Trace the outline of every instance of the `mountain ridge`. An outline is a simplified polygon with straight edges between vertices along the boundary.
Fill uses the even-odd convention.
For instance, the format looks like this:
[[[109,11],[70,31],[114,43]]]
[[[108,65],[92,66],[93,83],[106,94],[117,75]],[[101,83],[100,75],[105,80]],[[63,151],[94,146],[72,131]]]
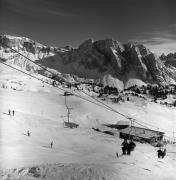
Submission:
[[[112,39],[107,39],[95,41],[91,39],[84,41],[78,48],[74,48],[70,46],[63,47],[59,48],[60,47],[45,46],[39,43],[28,38],[24,38],[11,36],[7,35],[2,35],[4,36],[0,36],[0,43],[5,45],[0,45],[0,57],[7,59],[13,63],[26,69],[30,71],[40,72],[41,74],[41,68],[29,62],[23,57],[12,51],[8,46],[18,51],[25,56],[26,56],[36,63],[42,65],[44,68],[52,70],[56,75],[60,76],[63,74],[68,74],[79,77],[87,79],[92,79],[106,86],[106,85],[116,87],[120,90],[123,90],[129,84],[133,84],[142,85],[146,83],[163,84],[175,83],[176,79],[176,68],[173,66],[166,66],[161,58],[152,53],[148,48],[141,44],[135,43],[130,42],[125,44],[122,44],[116,40]],[[46,72],[42,72],[46,75],[49,76]]]

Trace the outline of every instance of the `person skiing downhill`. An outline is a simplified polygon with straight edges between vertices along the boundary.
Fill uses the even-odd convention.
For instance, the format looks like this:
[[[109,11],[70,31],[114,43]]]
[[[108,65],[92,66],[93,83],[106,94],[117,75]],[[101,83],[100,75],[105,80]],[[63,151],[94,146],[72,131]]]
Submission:
[[[30,135],[30,131],[28,129],[27,134],[29,137]]]
[[[53,142],[52,140],[50,144],[51,148],[53,148]]]
[[[11,110],[9,108],[8,112],[10,116],[11,114]]]
[[[14,117],[15,112],[14,109],[12,112],[12,113]]]

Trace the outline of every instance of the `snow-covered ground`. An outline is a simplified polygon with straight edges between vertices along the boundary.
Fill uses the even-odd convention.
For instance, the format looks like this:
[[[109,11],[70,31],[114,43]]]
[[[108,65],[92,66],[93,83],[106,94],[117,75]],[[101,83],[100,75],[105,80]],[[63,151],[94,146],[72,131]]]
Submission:
[[[78,98],[74,96],[68,96],[67,101],[69,107],[73,108],[71,112],[71,120],[79,124],[79,128],[73,129],[63,128],[63,121],[67,112],[65,106],[65,98],[62,91],[45,84],[43,88],[43,83],[11,70],[2,65],[0,67],[0,83],[7,83],[7,88],[0,87],[0,166],[1,170],[0,179],[45,179],[52,180],[59,179],[63,180],[68,179],[72,180],[91,179],[95,180],[99,179],[134,180],[154,180],[176,180],[175,170],[176,162],[176,145],[167,144],[167,156],[163,159],[157,159],[157,149],[147,144],[136,143],[137,145],[131,156],[121,156],[121,146],[122,140],[118,138],[118,131],[116,136],[112,136],[98,132],[92,130],[92,127],[101,128],[103,123],[115,123],[119,120],[123,120],[125,118],[104,108]],[[141,121],[172,131],[176,125],[176,109],[149,102],[139,101],[131,101],[118,104],[113,104],[110,102],[104,102],[111,106],[120,112],[134,117]],[[8,115],[8,109],[15,110],[15,116]],[[13,90],[12,86],[18,86],[21,90]],[[53,149],[50,148],[50,141],[54,141]],[[31,133],[31,137],[26,136],[28,129]],[[75,92],[81,96],[83,96],[82,92]],[[84,95],[84,98],[91,100],[91,98]],[[168,137],[174,134],[167,132]],[[116,151],[119,155],[118,159],[116,156]],[[37,77],[43,78],[41,75]]]

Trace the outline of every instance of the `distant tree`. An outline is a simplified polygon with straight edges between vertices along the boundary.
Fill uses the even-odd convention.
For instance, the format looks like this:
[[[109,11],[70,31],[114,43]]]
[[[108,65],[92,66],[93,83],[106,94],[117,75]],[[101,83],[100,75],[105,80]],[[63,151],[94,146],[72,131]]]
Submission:
[[[141,93],[138,87],[136,90],[136,93],[140,94]]]
[[[51,77],[51,79],[55,80],[57,78],[57,74],[52,74]]]
[[[157,103],[157,97],[154,97],[154,102]]]
[[[147,93],[147,89],[145,88],[144,87],[143,94],[146,94]]]
[[[98,98],[99,97],[103,96],[102,95],[102,92],[99,92]]]

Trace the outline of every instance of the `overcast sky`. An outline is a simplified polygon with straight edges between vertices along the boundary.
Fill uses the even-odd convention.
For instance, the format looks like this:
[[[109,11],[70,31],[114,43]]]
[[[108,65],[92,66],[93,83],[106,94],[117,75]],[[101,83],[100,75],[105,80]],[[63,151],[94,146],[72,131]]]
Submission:
[[[138,41],[146,45],[158,54],[162,52],[166,53],[170,51],[176,51],[176,0],[0,0],[0,34],[6,34],[18,36],[24,36],[38,41],[46,45],[59,46],[64,46],[69,44],[75,47],[82,43],[85,39],[92,38],[96,40],[100,39],[111,38],[111,37],[123,43],[130,41]]]

